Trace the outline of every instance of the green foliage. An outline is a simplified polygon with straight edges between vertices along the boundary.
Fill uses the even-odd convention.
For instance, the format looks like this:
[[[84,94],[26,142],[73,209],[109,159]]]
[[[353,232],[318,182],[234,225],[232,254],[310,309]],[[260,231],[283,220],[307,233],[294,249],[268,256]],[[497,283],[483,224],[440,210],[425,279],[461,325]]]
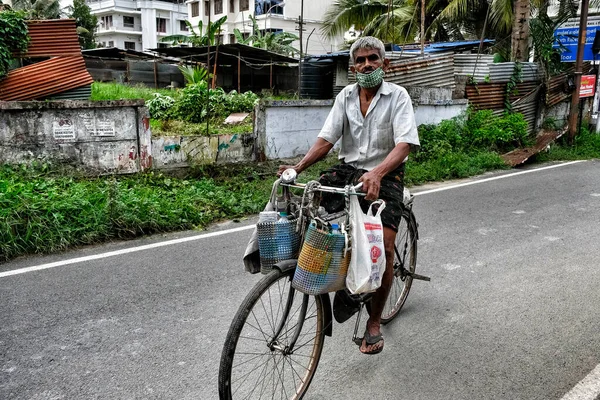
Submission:
[[[173,97],[160,94],[161,93],[154,93],[154,98],[146,101],[146,105],[148,108],[151,118],[165,120],[171,119],[173,114],[171,110],[175,103],[175,99]]]
[[[514,68],[508,83],[506,85],[505,97],[504,99],[505,111],[510,112],[512,111],[512,105],[510,101],[510,96],[518,94],[516,88],[518,83],[522,83],[522,64],[518,61],[514,63]]]
[[[79,42],[82,49],[91,49],[96,48],[96,44],[94,38],[98,23],[97,17],[91,14],[91,10],[84,0],[73,0],[73,5],[69,7],[69,18],[74,18],[78,29]]]
[[[192,122],[202,122],[207,116],[206,104],[208,100],[207,95],[207,82],[200,82],[200,83],[188,85],[181,90],[181,96],[175,105],[175,115],[180,119]]]
[[[144,234],[177,230],[200,228],[220,219],[233,218],[260,211],[266,202],[269,194],[268,186],[272,183],[259,178],[257,174],[236,172],[223,168],[234,179],[221,181],[211,178],[176,178],[157,173],[146,173],[125,177],[104,177],[92,179],[69,177],[47,165],[34,167],[0,167],[0,261],[28,253],[45,253],[59,251],[73,246],[91,244],[115,238],[129,238]]]
[[[96,101],[111,100],[134,99],[140,99],[149,100],[153,99],[156,92],[166,96],[172,96],[176,94],[173,90],[167,89],[154,89],[141,85],[132,86],[121,84],[114,82],[110,83],[94,82],[92,86],[91,100]]]
[[[452,156],[458,153],[468,155],[472,153],[487,152],[505,153],[517,147],[528,145],[531,141],[527,133],[527,124],[522,115],[517,113],[513,114],[507,113],[500,117],[494,116],[491,110],[470,111],[465,115],[442,121],[437,125],[421,125],[418,130],[421,143],[421,149],[414,157],[418,162],[436,160]]]
[[[190,122],[200,123],[206,119],[223,118],[234,112],[251,112],[254,106],[258,101],[258,96],[251,92],[240,94],[234,91],[227,93],[221,88],[210,89],[207,99],[206,82],[190,85],[181,90],[181,95],[175,104],[175,117]]]
[[[13,8],[16,10],[21,10],[25,12],[28,19],[34,20],[57,19],[61,18],[62,14],[60,7],[60,0],[13,0]]]
[[[224,16],[216,21],[210,21],[207,25],[206,30],[203,34],[203,23],[201,19],[198,23],[198,31],[195,30],[189,21],[185,21],[191,34],[192,35],[171,35],[163,37],[160,41],[165,43],[169,43],[176,45],[183,43],[188,43],[195,47],[207,46],[216,44],[215,40],[218,36],[218,34],[221,30],[222,24],[227,20],[227,16]]]
[[[596,158],[600,158],[600,134],[583,127],[574,139],[573,145],[568,144],[566,135],[562,136],[559,140],[550,146],[548,152],[539,154],[536,159],[540,161],[573,160]]]
[[[187,84],[195,84],[207,81],[208,75],[208,71],[204,68],[193,66],[183,65],[178,66],[178,67],[185,79]]]
[[[26,52],[29,41],[28,30],[25,20],[25,13],[18,11],[0,11],[0,80],[8,73],[13,51]]]
[[[238,42],[244,44],[250,44],[254,47],[260,48],[277,53],[287,55],[292,55],[300,51],[292,46],[293,42],[299,39],[297,35],[287,32],[265,32],[259,28],[257,21],[252,15],[249,15],[253,25],[253,31],[254,33],[247,38],[244,38],[238,28],[234,29],[234,34]]]

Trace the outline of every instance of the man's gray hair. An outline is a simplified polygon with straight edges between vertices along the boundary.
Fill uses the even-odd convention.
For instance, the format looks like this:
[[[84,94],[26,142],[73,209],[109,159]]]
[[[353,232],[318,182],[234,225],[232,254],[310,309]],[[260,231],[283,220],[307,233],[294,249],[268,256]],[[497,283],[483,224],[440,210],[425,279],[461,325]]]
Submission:
[[[356,52],[360,49],[374,49],[379,51],[380,56],[382,60],[385,59],[385,48],[383,42],[377,38],[369,36],[365,36],[357,39],[352,45],[350,49],[350,64],[353,65]]]

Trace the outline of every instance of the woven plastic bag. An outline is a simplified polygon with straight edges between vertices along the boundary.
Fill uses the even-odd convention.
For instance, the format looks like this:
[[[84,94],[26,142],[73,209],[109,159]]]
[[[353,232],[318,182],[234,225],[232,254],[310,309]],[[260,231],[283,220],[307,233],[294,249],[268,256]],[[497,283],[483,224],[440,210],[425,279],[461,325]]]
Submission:
[[[363,213],[358,200],[357,196],[350,196],[350,210],[352,241],[352,255],[346,279],[346,285],[349,291],[353,294],[357,294],[375,291],[381,286],[381,282],[386,266],[386,262],[383,235],[383,227],[380,216],[385,206],[384,200],[378,200],[372,203],[369,208],[367,214]],[[377,213],[373,215],[373,205],[380,204]]]
[[[301,249],[292,283],[293,287],[302,292],[311,295],[316,295],[344,289],[351,252],[347,251],[347,235],[343,233],[335,233],[329,232],[325,229],[319,229],[313,220],[307,229],[305,238]]]

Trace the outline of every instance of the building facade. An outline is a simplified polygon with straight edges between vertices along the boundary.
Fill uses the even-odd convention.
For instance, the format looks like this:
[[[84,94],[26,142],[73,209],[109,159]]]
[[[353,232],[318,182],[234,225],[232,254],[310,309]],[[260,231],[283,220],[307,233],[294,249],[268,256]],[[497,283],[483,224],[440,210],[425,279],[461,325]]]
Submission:
[[[195,30],[201,20],[205,27],[209,20],[215,21],[222,17],[227,15],[227,20],[222,26],[220,42],[226,44],[235,43],[234,31],[237,27],[244,36],[252,35],[253,25],[249,15],[255,16],[260,31],[275,32],[285,31],[299,36],[299,23],[300,15],[303,15],[302,49],[304,54],[323,54],[338,50],[344,41],[342,36],[331,39],[324,36],[320,31],[325,13],[332,4],[334,0],[193,0],[187,0],[188,18]],[[292,44],[296,49],[300,49],[300,43],[297,41]]]
[[[96,35],[96,41],[100,47],[115,47],[140,51],[159,47],[168,46],[168,44],[159,42],[162,37],[179,34],[188,35],[189,31],[185,21],[188,17],[188,6],[181,0],[87,0],[86,2],[91,9],[91,13],[97,17],[99,23]]]

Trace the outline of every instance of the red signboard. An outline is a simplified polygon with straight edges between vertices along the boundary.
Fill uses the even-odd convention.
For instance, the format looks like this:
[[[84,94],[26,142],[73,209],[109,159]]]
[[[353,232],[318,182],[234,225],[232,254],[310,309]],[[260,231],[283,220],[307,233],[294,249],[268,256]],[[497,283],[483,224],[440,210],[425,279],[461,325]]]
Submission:
[[[579,96],[581,98],[590,97],[594,96],[595,91],[596,75],[582,75]]]

